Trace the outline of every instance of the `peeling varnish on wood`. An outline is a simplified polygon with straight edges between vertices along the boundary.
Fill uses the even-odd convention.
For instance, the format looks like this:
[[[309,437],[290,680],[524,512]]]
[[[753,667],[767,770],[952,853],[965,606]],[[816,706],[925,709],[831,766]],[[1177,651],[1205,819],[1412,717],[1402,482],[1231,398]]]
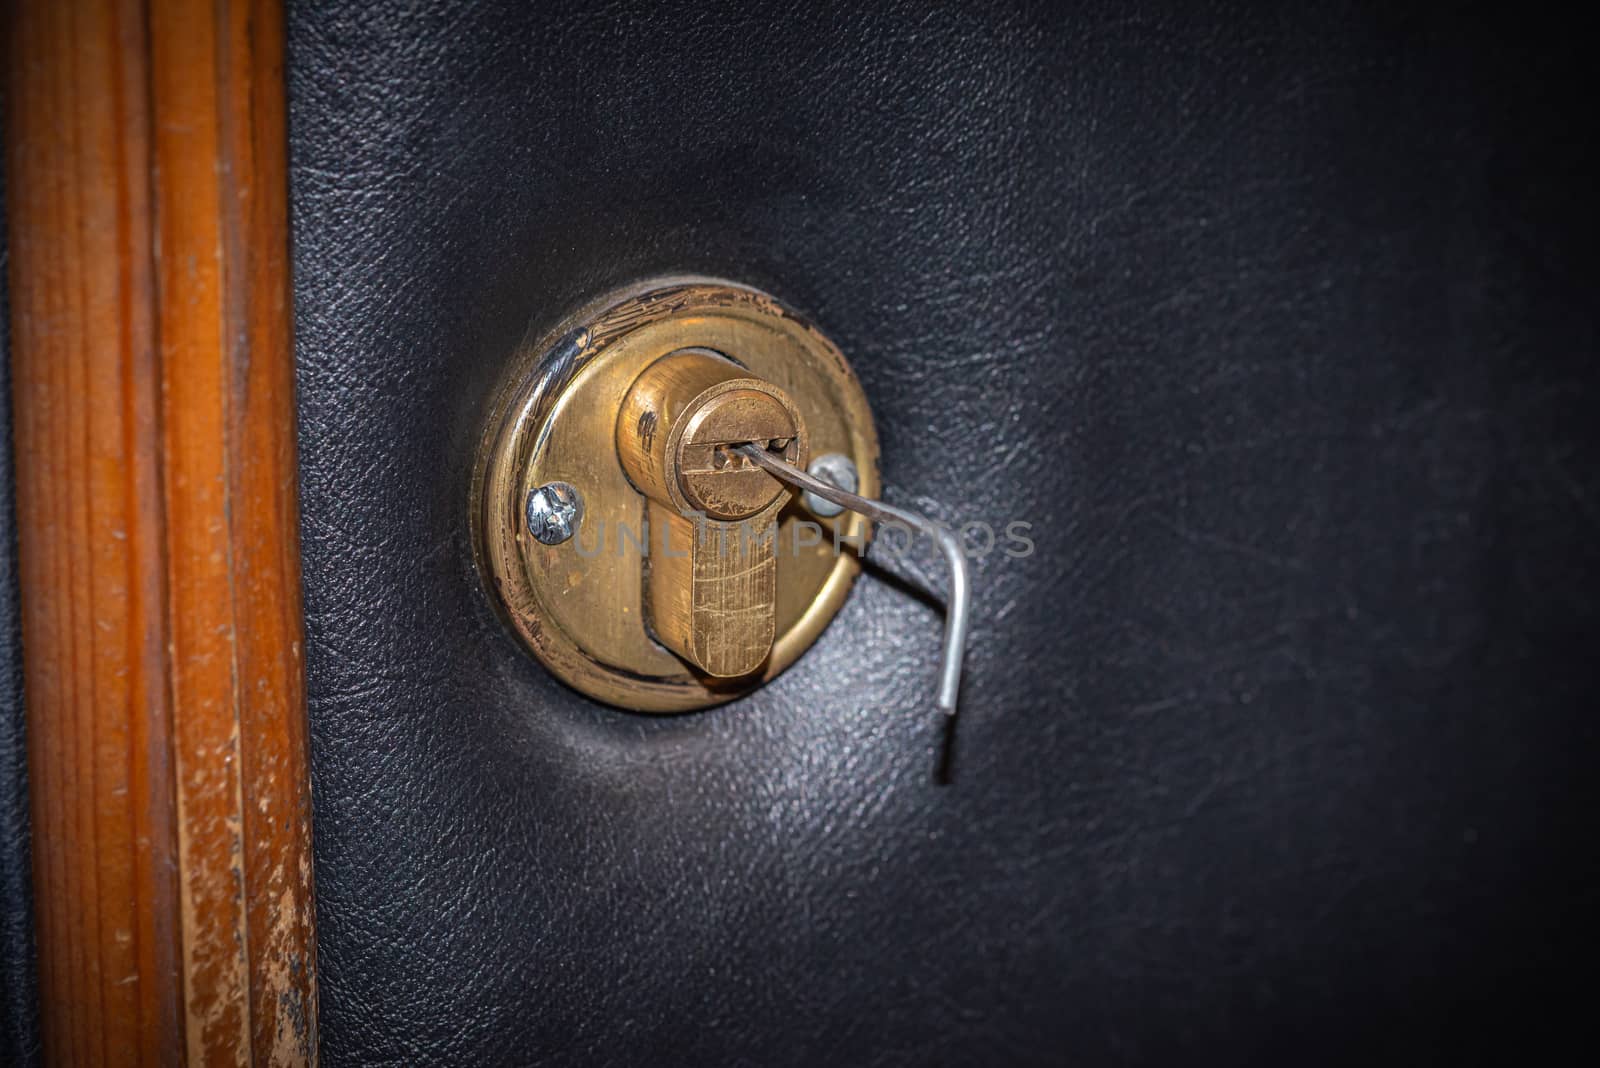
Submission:
[[[45,1055],[51,1063],[307,1064],[316,1062],[316,992],[288,288],[282,10],[270,0],[88,0],[7,5],[7,154],[25,657],[35,824],[35,879]]]

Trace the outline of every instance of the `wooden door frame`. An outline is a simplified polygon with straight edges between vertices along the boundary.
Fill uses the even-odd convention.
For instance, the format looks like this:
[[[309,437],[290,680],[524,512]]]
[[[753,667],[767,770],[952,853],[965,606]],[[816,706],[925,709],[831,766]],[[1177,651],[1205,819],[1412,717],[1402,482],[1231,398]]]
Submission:
[[[300,581],[288,245],[283,13],[277,0],[18,0],[6,6],[6,150],[18,535],[42,1041],[49,1063],[313,1063],[317,1054],[316,967]]]

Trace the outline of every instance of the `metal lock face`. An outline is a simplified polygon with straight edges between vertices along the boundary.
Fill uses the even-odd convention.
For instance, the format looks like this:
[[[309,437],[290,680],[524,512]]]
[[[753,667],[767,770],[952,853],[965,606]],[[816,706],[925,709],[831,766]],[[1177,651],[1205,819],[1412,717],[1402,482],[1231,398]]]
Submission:
[[[522,347],[496,400],[474,477],[471,503],[476,561],[495,605],[527,647],[559,678],[597,699],[637,711],[670,712],[712,705],[750,691],[786,668],[814,641],[842,604],[856,575],[871,525],[853,512],[824,515],[730,446],[751,442],[802,468],[813,455],[852,465],[864,496],[877,493],[877,442],[865,396],[841,354],[821,333],[762,292],[712,280],[676,279],[643,286],[601,301]]]

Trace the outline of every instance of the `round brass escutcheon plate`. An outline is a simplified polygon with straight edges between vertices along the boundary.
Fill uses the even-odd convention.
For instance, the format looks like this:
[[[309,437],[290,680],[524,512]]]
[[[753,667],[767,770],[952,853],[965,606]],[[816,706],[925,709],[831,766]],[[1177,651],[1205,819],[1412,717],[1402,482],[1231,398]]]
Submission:
[[[762,669],[737,679],[711,679],[695,672],[650,636],[644,600],[648,552],[659,552],[645,528],[646,499],[630,482],[616,450],[617,417],[631,384],[656,360],[684,349],[720,354],[786,393],[804,421],[812,455],[839,454],[854,461],[863,497],[878,496],[878,443],[865,394],[840,351],[814,327],[764,292],[716,280],[677,277],[628,289],[587,307],[518,351],[496,399],[473,478],[471,506],[475,559],[492,601],[520,639],[551,672],[591,698],[636,711],[675,712],[715,705],[751,691],[787,668],[811,645],[842,605],[856,576],[871,524],[853,512],[827,518],[807,511],[797,494],[778,514],[775,639]],[[582,503],[572,537],[547,545],[528,532],[528,495],[551,483],[569,485]]]

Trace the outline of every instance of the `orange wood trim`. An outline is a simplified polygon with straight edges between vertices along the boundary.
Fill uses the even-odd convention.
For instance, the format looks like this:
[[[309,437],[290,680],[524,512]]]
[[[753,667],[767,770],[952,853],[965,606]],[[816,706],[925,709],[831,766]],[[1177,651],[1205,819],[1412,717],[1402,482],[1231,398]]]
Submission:
[[[283,20],[278,0],[20,0],[7,6],[6,149],[18,516],[41,1008],[46,1057],[52,1063],[314,1064],[317,1020],[289,290]]]

